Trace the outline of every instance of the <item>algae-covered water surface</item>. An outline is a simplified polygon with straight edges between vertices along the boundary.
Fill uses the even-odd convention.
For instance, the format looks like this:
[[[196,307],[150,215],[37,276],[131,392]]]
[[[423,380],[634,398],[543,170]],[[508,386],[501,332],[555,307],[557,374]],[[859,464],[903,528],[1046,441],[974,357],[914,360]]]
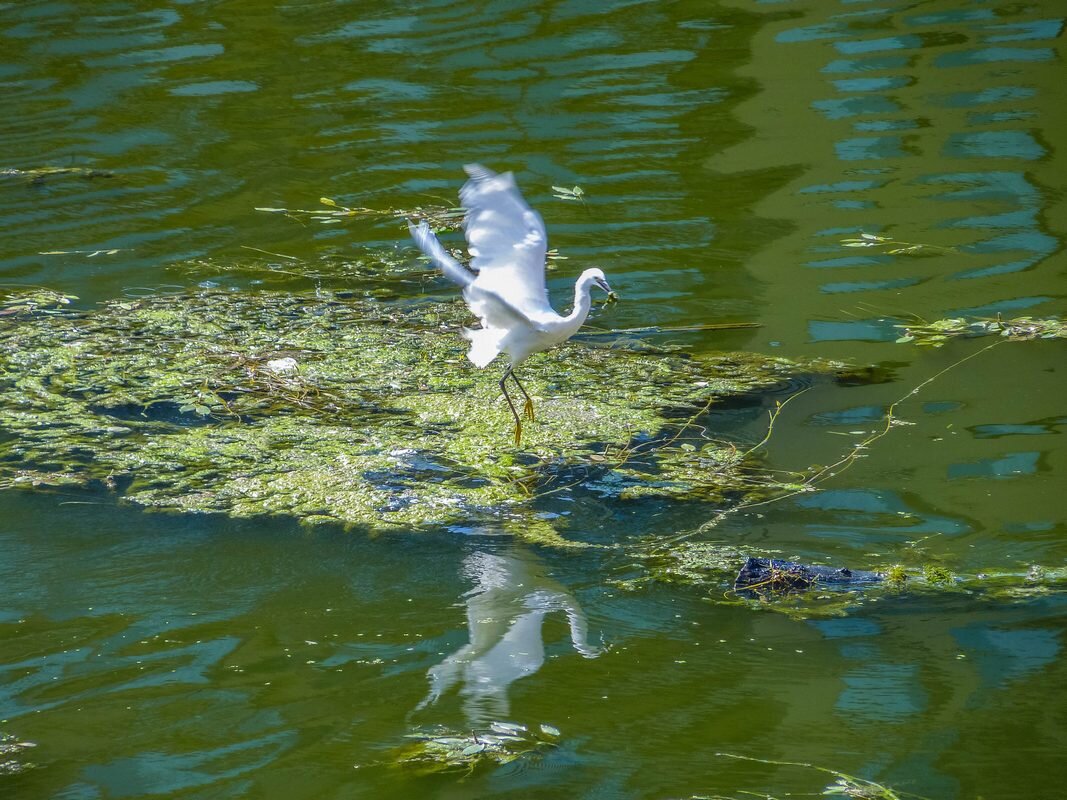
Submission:
[[[833,372],[833,366],[737,353],[695,359],[664,353],[564,348],[531,370],[530,390],[543,401],[542,425],[527,424],[526,446],[512,446],[504,437],[507,416],[495,382],[484,380],[464,359],[455,327],[444,324],[458,309],[429,304],[410,310],[316,294],[214,291],[107,302],[91,312],[68,312],[71,297],[37,292],[9,296],[1,336],[6,346],[2,394],[6,486],[28,488],[105,486],[118,497],[142,506],[244,517],[283,515],[302,525],[332,522],[370,532],[439,529],[476,520],[514,526],[520,538],[558,537],[557,531],[527,514],[539,496],[585,489],[617,500],[662,498],[711,500],[724,508],[805,488],[785,477],[759,474],[750,450],[709,438],[699,418],[717,403],[759,403],[753,396],[806,376]]]
[[[1063,198],[1062,9],[1055,3],[937,2],[899,8],[852,2],[398,4],[353,2],[130,3],[0,3],[0,80],[8,109],[0,124],[0,798],[351,798],[427,797],[782,798],[792,796],[1002,798],[1054,796],[1064,774],[1065,537]],[[469,161],[512,171],[549,230],[549,294],[564,312],[581,270],[601,266],[621,301],[596,307],[578,338],[521,366],[538,412],[516,447],[498,383],[504,364],[478,370],[465,359],[467,309],[409,242],[404,218],[428,217],[448,247],[461,247],[455,196]]]

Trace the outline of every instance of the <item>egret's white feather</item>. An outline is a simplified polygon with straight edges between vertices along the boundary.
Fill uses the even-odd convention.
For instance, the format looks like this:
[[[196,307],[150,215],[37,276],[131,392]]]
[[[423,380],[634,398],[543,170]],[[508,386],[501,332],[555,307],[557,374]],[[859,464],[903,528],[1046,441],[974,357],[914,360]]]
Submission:
[[[502,350],[502,340],[506,334],[505,329],[484,327],[480,329],[463,328],[463,335],[472,343],[467,355],[472,363],[479,368],[485,368]]]
[[[548,300],[545,279],[545,260],[547,248],[547,238],[542,218],[526,204],[515,183],[512,172],[497,174],[480,165],[472,164],[465,167],[470,178],[460,190],[460,202],[466,210],[465,232],[471,257],[471,268],[478,274],[474,281],[484,289],[506,298],[508,303],[531,319],[547,313],[556,316]]]
[[[485,367],[498,355],[505,352],[512,361],[500,384],[516,421],[516,445],[520,441],[522,424],[505,386],[510,375],[526,397],[525,414],[533,420],[533,403],[512,370],[528,356],[568,340],[583,325],[591,306],[590,290],[594,285],[611,293],[601,269],[586,269],[575,284],[574,305],[568,316],[559,315],[548,301],[545,279],[546,235],[542,218],[525,204],[511,173],[497,174],[481,165],[473,164],[465,166],[469,179],[460,190],[461,204],[466,208],[465,233],[472,262],[468,270],[447,252],[424,220],[417,227],[409,222],[410,233],[418,246],[450,280],[460,285],[467,305],[481,322],[481,329],[464,329],[464,336],[472,343],[467,356],[479,368]]]

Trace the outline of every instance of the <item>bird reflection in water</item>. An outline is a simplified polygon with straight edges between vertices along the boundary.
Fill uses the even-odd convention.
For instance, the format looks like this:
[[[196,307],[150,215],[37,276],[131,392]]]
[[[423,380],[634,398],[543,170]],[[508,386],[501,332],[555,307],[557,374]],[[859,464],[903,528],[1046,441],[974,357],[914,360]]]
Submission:
[[[569,625],[571,642],[576,651],[586,658],[595,658],[602,651],[588,643],[585,617],[576,599],[564,586],[546,574],[546,566],[532,553],[515,549],[498,552],[476,551],[465,557],[463,573],[474,585],[465,596],[470,641],[428,671],[430,690],[418,709],[434,703],[459,683],[465,714],[471,724],[482,724],[507,718],[509,711],[508,689],[513,682],[536,672],[544,664],[545,654],[542,627],[546,616],[557,611],[564,611]]]

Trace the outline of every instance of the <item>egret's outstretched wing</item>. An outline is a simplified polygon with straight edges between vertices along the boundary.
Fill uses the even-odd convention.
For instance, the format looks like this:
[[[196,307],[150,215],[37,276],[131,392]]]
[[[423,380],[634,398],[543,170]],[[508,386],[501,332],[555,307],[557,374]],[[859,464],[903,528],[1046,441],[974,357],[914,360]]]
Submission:
[[[460,190],[460,202],[466,210],[465,233],[471,258],[471,268],[478,272],[474,283],[482,290],[506,299],[508,304],[528,317],[538,317],[545,314],[556,316],[548,301],[545,280],[546,233],[541,217],[527,205],[517,187],[512,173],[498,174],[480,165],[472,164],[464,167],[470,178]]]
[[[425,220],[417,226],[409,221],[408,225],[411,236],[421,251],[433,261],[449,279],[463,287],[468,286],[475,278],[474,274],[455,259],[444,248]]]
[[[463,294],[469,308],[480,319],[482,329],[466,330],[465,334],[472,344],[468,357],[479,367],[484,367],[501,352],[508,334],[518,330],[540,330],[540,324],[530,319],[528,313],[516,309],[498,292],[482,288],[476,281],[473,273],[453,258],[443,246],[424,220],[417,226],[409,221],[409,232],[421,251],[436,264],[448,278],[463,287]]]

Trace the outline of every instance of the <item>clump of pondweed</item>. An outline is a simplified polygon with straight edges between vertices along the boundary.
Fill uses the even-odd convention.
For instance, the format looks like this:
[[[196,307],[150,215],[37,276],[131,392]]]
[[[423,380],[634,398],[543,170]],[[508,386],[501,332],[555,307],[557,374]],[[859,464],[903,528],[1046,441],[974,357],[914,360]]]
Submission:
[[[10,734],[0,732],[0,775],[12,775],[37,767],[34,763],[23,760],[24,754],[30,749],[36,747],[36,742],[23,741]]]
[[[612,583],[622,589],[632,591],[652,583],[675,583],[683,585],[724,585],[731,580],[748,557],[735,546],[716,541],[704,541],[682,540],[674,544],[659,537],[653,537],[628,545],[626,552],[632,562],[618,569]]]
[[[940,565],[929,563],[923,565],[922,571],[924,580],[933,585],[944,585],[951,584],[956,580],[951,571]]]
[[[904,333],[897,339],[898,343],[914,343],[925,346],[939,347],[954,339],[993,335],[1015,340],[1050,339],[1067,339],[1067,322],[1059,318],[1035,318],[1027,316],[1004,320],[999,315],[995,318],[948,318],[931,322],[912,323],[897,325]]]
[[[25,316],[37,314],[47,315],[64,313],[73,300],[79,299],[74,295],[65,294],[44,288],[38,288],[8,294],[0,298],[0,317]]]
[[[900,589],[905,588],[909,576],[903,565],[896,564],[885,570],[885,580],[887,585],[893,588]]]
[[[396,757],[396,763],[422,773],[451,772],[473,773],[478,767],[508,764],[522,758],[537,758],[558,745],[561,734],[553,725],[541,724],[535,729],[513,722],[492,722],[486,730],[458,732],[440,726],[431,731],[417,731],[407,735],[412,742],[400,750]]]

